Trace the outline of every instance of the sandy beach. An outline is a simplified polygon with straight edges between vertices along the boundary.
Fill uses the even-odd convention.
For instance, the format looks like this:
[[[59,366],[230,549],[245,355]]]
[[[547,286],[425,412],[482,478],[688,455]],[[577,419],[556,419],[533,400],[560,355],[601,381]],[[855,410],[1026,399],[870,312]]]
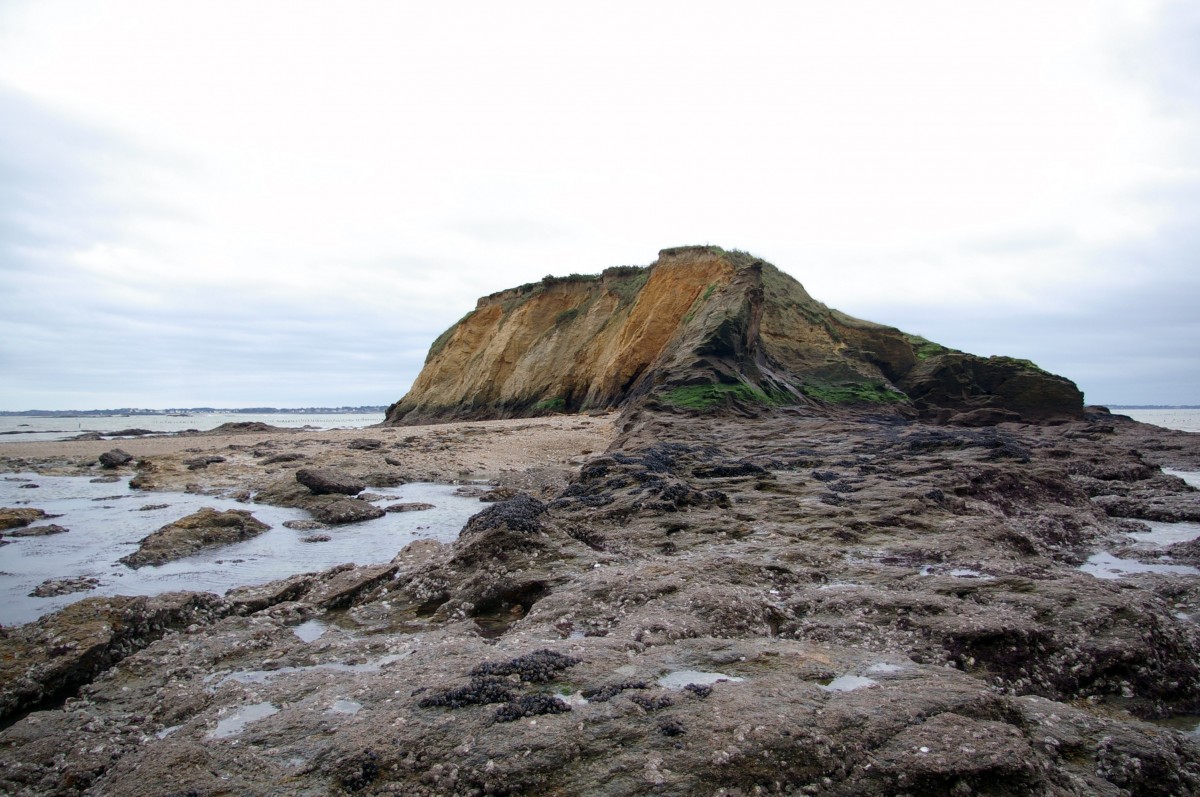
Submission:
[[[214,491],[236,488],[258,489],[300,467],[333,467],[361,471],[387,471],[395,479],[449,482],[461,480],[511,480],[529,470],[545,481],[559,483],[588,456],[603,452],[614,438],[614,414],[468,422],[406,427],[374,427],[325,431],[287,430],[200,433],[195,435],[149,436],[128,439],[0,443],[0,472],[32,471],[52,475],[100,475],[106,471],[97,463],[100,455],[117,447],[142,463],[140,484],[143,489]],[[296,455],[291,461],[262,464],[279,454]],[[195,463],[220,457],[201,466]]]

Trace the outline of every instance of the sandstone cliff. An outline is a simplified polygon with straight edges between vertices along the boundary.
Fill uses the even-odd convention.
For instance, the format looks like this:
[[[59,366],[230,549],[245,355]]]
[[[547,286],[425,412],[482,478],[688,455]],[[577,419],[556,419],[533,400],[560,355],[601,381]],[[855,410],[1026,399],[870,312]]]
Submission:
[[[665,249],[650,267],[615,267],[595,276],[554,277],[481,298],[475,309],[434,341],[422,371],[409,393],[387,411],[387,423],[395,425],[458,419],[518,417],[555,412],[612,408],[640,401],[686,410],[709,411],[724,407],[807,405],[818,408],[868,406],[904,415],[974,425],[1007,420],[1038,420],[1081,416],[1082,394],[1070,380],[1044,372],[1028,361],[999,357],[985,358],[954,351],[896,329],[847,316],[814,300],[796,280],[753,255],[706,246]]]

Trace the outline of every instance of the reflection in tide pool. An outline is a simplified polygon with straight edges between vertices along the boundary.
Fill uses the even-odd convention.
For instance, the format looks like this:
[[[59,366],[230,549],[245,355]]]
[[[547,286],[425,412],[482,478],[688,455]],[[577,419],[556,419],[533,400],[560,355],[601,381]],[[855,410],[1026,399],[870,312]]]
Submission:
[[[70,532],[51,536],[10,538],[0,548],[0,625],[24,623],[86,597],[97,595],[149,595],[181,589],[222,593],[235,586],[265,583],[297,573],[319,571],[342,563],[369,564],[389,561],[403,546],[416,539],[454,540],[469,517],[482,509],[478,500],[454,495],[455,486],[417,483],[394,488],[371,488],[371,492],[383,496],[380,507],[397,501],[433,503],[434,510],[389,514],[376,520],[328,529],[328,542],[302,542],[310,533],[284,528],[283,521],[308,518],[305,511],[183,493],[142,492],[130,490],[126,479],[116,483],[92,483],[87,477],[55,477],[26,474],[0,474],[0,506],[38,508],[57,516],[32,525],[58,524]],[[210,550],[161,566],[130,569],[116,560],[134,551],[140,540],[159,528],[205,507],[248,510],[273,528],[250,540]],[[101,586],[91,591],[47,598],[29,598],[29,593],[45,580],[80,576],[98,578]]]
[[[1149,528],[1144,532],[1130,532],[1126,535],[1141,544],[1152,547],[1161,547],[1200,538],[1200,524],[1187,522],[1172,523],[1153,521],[1139,521]]]
[[[1080,565],[1079,569],[1098,578],[1107,579],[1117,579],[1126,575],[1148,573],[1194,575],[1200,575],[1200,569],[1184,565],[1145,563],[1130,559],[1121,559],[1108,552],[1098,552],[1088,557],[1085,563]]]

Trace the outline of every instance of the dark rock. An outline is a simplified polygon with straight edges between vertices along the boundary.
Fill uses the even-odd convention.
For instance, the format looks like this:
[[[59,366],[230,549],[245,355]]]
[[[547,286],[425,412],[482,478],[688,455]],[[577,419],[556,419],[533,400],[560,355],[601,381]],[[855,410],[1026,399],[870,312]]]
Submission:
[[[599,687],[588,688],[581,690],[581,696],[590,702],[595,703],[606,702],[622,692],[629,689],[643,690],[649,688],[649,683],[639,680],[630,680],[614,684],[610,684]]]
[[[669,695],[650,695],[634,694],[629,699],[647,712],[660,710],[671,706],[675,703]]]
[[[347,442],[347,448],[354,450],[362,450],[366,451],[377,450],[382,447],[382,441],[368,438],[355,438]]]
[[[65,698],[103,671],[171,631],[212,620],[222,603],[214,595],[191,593],[167,593],[151,597],[98,597],[86,598],[37,621],[0,634],[0,721],[7,720],[38,705]]]
[[[543,502],[526,495],[519,495],[508,500],[496,504],[475,515],[469,520],[464,533],[473,533],[505,526],[511,530],[532,533],[541,530],[542,524],[540,519],[548,509]]]
[[[227,458],[220,456],[210,455],[183,460],[183,464],[185,464],[189,470],[200,470],[205,469],[211,464],[215,464],[225,462]]]
[[[311,506],[310,511],[315,519],[322,523],[332,525],[343,525],[376,519],[384,516],[386,512],[373,504],[353,498],[336,498]]]
[[[325,469],[311,469],[305,468],[297,471],[295,475],[296,481],[308,488],[315,495],[338,494],[353,496],[363,491],[366,485],[357,479],[336,471]]]
[[[42,526],[31,526],[22,528],[8,532],[7,536],[12,537],[32,537],[47,536],[65,533],[70,530],[56,524],[49,524]]]
[[[475,676],[468,685],[433,692],[420,699],[418,705],[423,708],[444,707],[455,709],[473,705],[507,702],[515,698],[509,682],[503,679],[489,676]]]
[[[569,656],[547,649],[543,649],[503,662],[484,662],[471,671],[472,676],[497,676],[518,675],[522,682],[542,683],[554,680],[560,672],[581,663],[580,659]]]
[[[134,569],[148,565],[157,565],[191,555],[206,548],[217,547],[252,538],[269,529],[268,525],[257,520],[248,511],[240,510],[219,511],[209,508],[205,508],[163,527],[142,540],[137,551],[118,560]]]
[[[303,454],[291,452],[292,453],[282,453],[269,456],[259,460],[258,464],[265,465],[288,463],[304,460],[307,457]]]
[[[408,502],[406,503],[397,503],[389,505],[384,508],[387,513],[398,512],[424,511],[436,508],[433,504],[418,502]]]
[[[571,711],[571,707],[556,696],[539,693],[520,696],[517,700],[509,702],[497,709],[494,718],[496,722],[512,722],[527,717],[549,714],[566,713]]]
[[[266,432],[271,432],[286,431],[285,429],[262,422],[227,422],[215,428],[204,433],[204,434],[212,436],[235,433]]]
[[[309,543],[318,543],[331,541],[331,536],[326,534],[318,534],[316,535],[309,535],[301,538],[300,542]]]
[[[49,579],[43,582],[30,593],[29,597],[52,597],[95,589],[100,583],[98,578],[78,577],[55,579]]]
[[[671,737],[679,736],[686,733],[685,727],[679,721],[672,719],[668,719],[659,723],[659,733],[666,736]]]
[[[115,448],[100,455],[99,462],[104,468],[117,468],[129,464],[135,457],[119,448]]]
[[[0,509],[0,531],[23,527],[37,520],[48,517],[43,510],[34,508],[13,508],[5,507]]]
[[[301,519],[299,520],[292,520],[284,521],[282,525],[287,528],[301,531],[328,529],[328,524],[322,523],[318,521]]]

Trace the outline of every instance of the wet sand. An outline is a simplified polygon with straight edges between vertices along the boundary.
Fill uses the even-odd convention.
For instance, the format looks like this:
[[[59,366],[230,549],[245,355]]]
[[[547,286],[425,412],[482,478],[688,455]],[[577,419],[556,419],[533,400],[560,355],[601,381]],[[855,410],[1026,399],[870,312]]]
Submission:
[[[295,453],[304,458],[288,464],[293,467],[307,466],[361,468],[375,466],[398,469],[424,480],[451,481],[460,478],[484,479],[532,469],[574,470],[587,456],[604,451],[614,438],[614,415],[556,417],[468,422],[406,427],[375,427],[335,430],[286,430],[143,437],[111,440],[16,442],[0,443],[0,472],[34,471],[47,474],[78,475],[103,472],[97,461],[100,454],[118,447],[138,460],[150,458],[157,464],[147,489],[181,489],[192,483],[209,489],[233,486],[252,474],[263,475],[260,459],[279,453]],[[188,469],[188,462],[204,456],[220,456],[226,460],[200,469]]]

